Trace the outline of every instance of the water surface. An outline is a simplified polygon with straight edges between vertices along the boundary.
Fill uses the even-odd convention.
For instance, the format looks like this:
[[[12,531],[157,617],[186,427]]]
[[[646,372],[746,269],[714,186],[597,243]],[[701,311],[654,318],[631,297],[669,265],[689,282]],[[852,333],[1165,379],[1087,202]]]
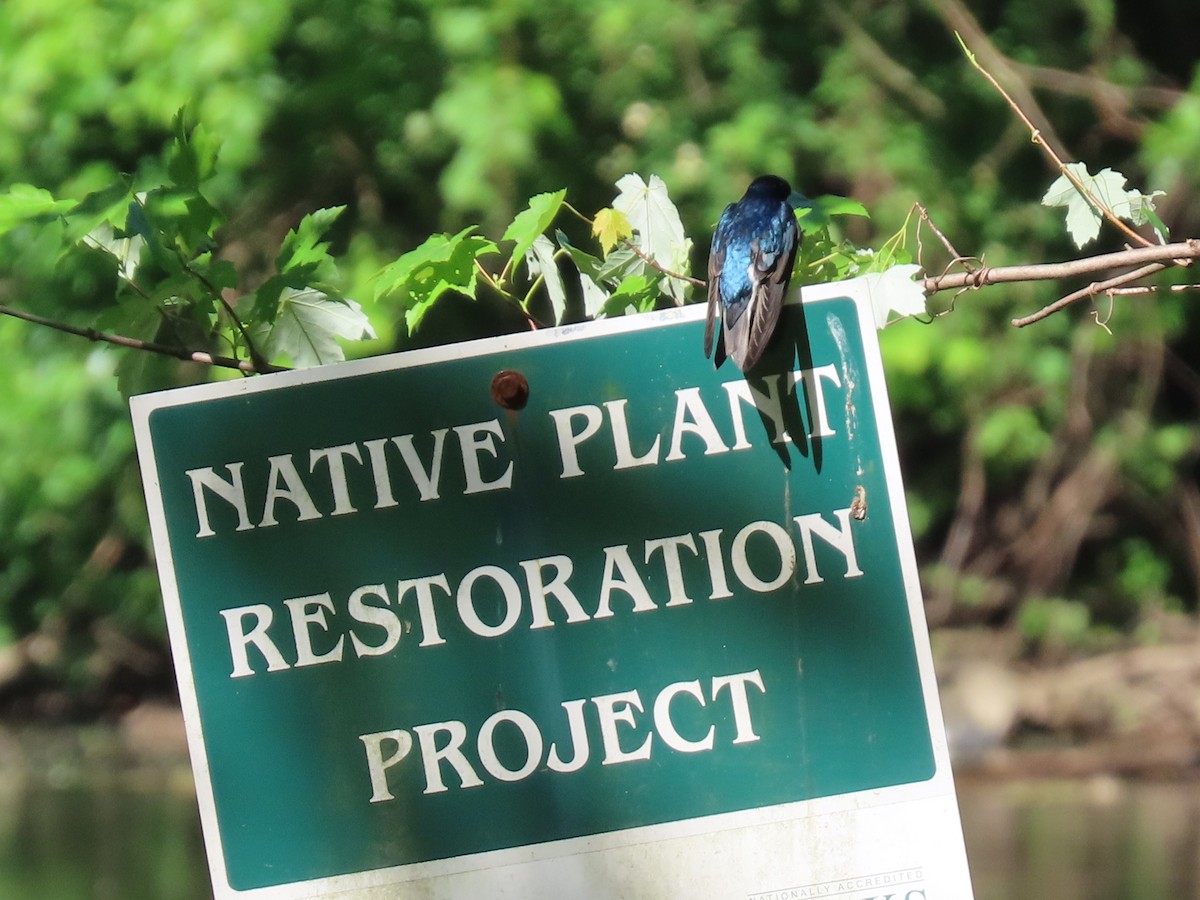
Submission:
[[[211,896],[190,769],[179,753],[133,755],[112,730],[88,728],[22,733],[19,738],[0,730],[0,898],[118,900],[203,900]],[[959,780],[960,803],[977,900],[1200,900],[1200,782],[1127,782],[1105,778],[1086,781],[1015,781]]]

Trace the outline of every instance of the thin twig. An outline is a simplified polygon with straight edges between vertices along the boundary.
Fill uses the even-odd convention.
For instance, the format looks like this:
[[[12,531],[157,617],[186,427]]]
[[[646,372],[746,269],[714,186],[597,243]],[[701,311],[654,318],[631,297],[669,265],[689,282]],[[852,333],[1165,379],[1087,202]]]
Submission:
[[[914,208],[918,211],[921,219],[933,232],[943,246],[952,257],[951,265],[955,263],[961,263],[969,272],[974,271],[976,267],[968,262],[976,258],[963,256],[953,245],[941,230],[936,226],[924,205],[918,202],[914,204]],[[918,226],[918,240],[920,230]]]
[[[225,298],[222,291],[216,287],[204,273],[193,268],[186,260],[183,266],[185,271],[194,277],[217,299],[238,332],[242,336],[252,361],[258,371],[265,371],[264,367],[270,365],[266,358],[260,353],[245,326],[231,305]]]
[[[1021,107],[989,71],[979,62],[962,37],[956,31],[956,36],[973,67],[983,75],[1030,131],[1032,141],[1043,150],[1058,170],[1072,185],[1081,196],[1101,215],[1132,240],[1144,246],[1154,246],[1153,242],[1139,234],[1122,221],[1102,199],[1096,196],[1068,166],[1061,156],[1043,136],[1042,130],[1037,127]]]
[[[136,339],[91,328],[82,328],[0,304],[1,314],[84,338],[94,342],[103,342],[118,346],[146,351],[179,359],[216,367],[235,369],[248,374],[261,374],[273,372],[288,371],[287,367],[279,366],[264,362],[257,365],[251,361],[216,355],[201,351],[194,351]]]
[[[535,318],[526,306],[529,298],[524,302],[504,289],[486,270],[477,258],[474,263],[478,272],[483,278],[484,282],[491,286],[500,296],[517,308],[526,319],[532,331],[546,326]],[[539,276],[539,281],[535,282],[535,287],[540,282],[541,276]]]
[[[1119,287],[1108,289],[1106,293],[1117,296],[1128,296],[1143,295],[1160,292],[1175,293],[1182,293],[1200,290],[1200,284],[1176,284],[1172,285],[1140,285],[1125,287]]]
[[[1081,300],[1103,293],[1149,276],[1166,268],[1166,263],[1152,263],[1138,269],[1124,273],[1102,282],[1095,282],[1062,298],[1034,313],[1024,317],[1013,319],[1011,324],[1016,327],[1023,327],[1041,320]]]
[[[664,267],[628,239],[622,239],[622,243],[630,249],[639,257],[665,276],[681,280],[694,286],[702,288],[707,286],[706,282],[687,275],[675,272]]]

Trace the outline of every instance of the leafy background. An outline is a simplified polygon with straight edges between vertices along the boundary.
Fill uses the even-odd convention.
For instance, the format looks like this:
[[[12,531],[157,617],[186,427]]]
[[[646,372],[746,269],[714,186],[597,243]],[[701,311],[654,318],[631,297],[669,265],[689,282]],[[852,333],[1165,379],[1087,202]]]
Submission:
[[[1196,160],[1200,155],[1200,94],[1187,3],[1153,0],[1131,7],[1112,0],[979,0],[968,9],[957,0],[720,2],[673,0],[456,3],[378,0],[336,5],[308,1],[7,0],[0,15],[0,186],[28,184],[57,197],[81,198],[127,177],[126,194],[202,176],[206,209],[169,192],[146,199],[144,208],[182,233],[219,224],[217,250],[187,248],[212,282],[312,307],[311,282],[360,303],[373,338],[342,345],[349,354],[375,353],[528,328],[524,315],[495,290],[439,299],[415,328],[403,291],[379,291],[376,275],[437,233],[496,243],[503,262],[505,229],[535,196],[566,188],[568,202],[589,214],[614,203],[616,181],[632,171],[664,179],[692,241],[691,272],[703,273],[709,236],[720,210],[758,173],[777,172],[808,194],[852,197],[871,211],[834,229],[860,246],[881,246],[920,200],[959,249],[994,266],[1075,256],[1061,213],[1039,204],[1055,177],[997,95],[971,71],[951,32],[984,33],[1045,114],[1044,128],[1094,173],[1109,166],[1158,199],[1158,212],[1177,238],[1200,232]],[[1196,486],[1199,321],[1193,294],[1167,293],[1078,308],[1018,332],[1006,323],[1079,285],[1018,284],[935,301],[934,323],[902,322],[881,335],[931,622],[947,630],[1006,634],[1018,659],[1050,661],[1168,640],[1194,624],[1200,590],[1200,491]],[[169,690],[163,628],[126,408],[119,390],[233,376],[132,351],[115,351],[0,316],[0,709],[50,716],[118,710],[148,690]],[[0,303],[72,323],[162,332],[119,302],[130,290],[98,252],[61,252],[61,235],[22,226],[0,238]],[[178,109],[201,127],[192,161],[180,160]],[[288,265],[312,262],[303,284],[275,280]],[[171,325],[177,338],[204,323],[182,314]],[[1090,249],[1118,249],[1121,238],[1103,232]],[[221,156],[211,173],[201,169],[218,140]],[[564,223],[576,243],[588,229]],[[304,218],[340,206],[339,217]],[[368,334],[358,319],[346,336]]]

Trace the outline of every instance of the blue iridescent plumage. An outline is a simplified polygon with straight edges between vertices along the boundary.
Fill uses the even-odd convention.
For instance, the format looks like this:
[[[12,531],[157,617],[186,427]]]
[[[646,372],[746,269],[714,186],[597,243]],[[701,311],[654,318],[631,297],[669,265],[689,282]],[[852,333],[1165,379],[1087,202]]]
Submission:
[[[718,223],[713,239],[708,268],[708,310],[705,334],[705,355],[711,355],[718,309],[722,327],[714,358],[715,367],[720,367],[727,354],[742,371],[750,370],[759,360],[775,328],[791,274],[800,238],[789,197],[793,196],[790,185],[783,178],[767,175],[755,179],[740,200],[727,206]]]

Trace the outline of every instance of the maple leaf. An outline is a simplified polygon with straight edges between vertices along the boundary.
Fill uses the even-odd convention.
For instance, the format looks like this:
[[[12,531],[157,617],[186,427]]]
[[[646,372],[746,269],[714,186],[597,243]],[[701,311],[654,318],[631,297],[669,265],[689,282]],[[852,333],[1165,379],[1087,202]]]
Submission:
[[[596,213],[593,223],[593,233],[598,239],[605,254],[610,254],[622,240],[633,236],[632,226],[626,214],[620,210],[612,208],[605,208]]]
[[[882,329],[888,324],[891,314],[895,313],[900,318],[926,313],[926,297],[921,285],[913,280],[921,271],[921,266],[914,264],[900,264],[892,267],[881,273],[871,273],[861,276],[866,283],[877,329]]]
[[[1162,190],[1147,194],[1126,188],[1127,177],[1107,167],[1094,175],[1089,173],[1085,164],[1076,162],[1066,165],[1067,171],[1077,179],[1088,192],[1116,215],[1136,225],[1153,224],[1161,239],[1166,237],[1166,231],[1155,211],[1154,198],[1163,195]],[[1065,207],[1067,229],[1077,247],[1081,248],[1098,236],[1103,216],[1092,200],[1082,194],[1065,172],[1053,182],[1042,199],[1042,204],[1048,207]]]
[[[345,353],[336,338],[351,340],[375,339],[376,335],[360,305],[350,299],[333,299],[321,291],[311,288],[300,290],[285,287],[281,293],[278,313],[265,341],[264,350],[271,359],[284,354],[299,368],[344,361]]]
[[[687,239],[676,207],[670,199],[665,182],[658,175],[651,175],[648,183],[639,176],[631,173],[624,176],[615,183],[620,193],[613,203],[614,208],[625,213],[636,235],[635,241],[640,250],[665,269],[686,274],[692,242]],[[662,278],[659,288],[678,302],[683,302],[688,284],[675,278]]]

